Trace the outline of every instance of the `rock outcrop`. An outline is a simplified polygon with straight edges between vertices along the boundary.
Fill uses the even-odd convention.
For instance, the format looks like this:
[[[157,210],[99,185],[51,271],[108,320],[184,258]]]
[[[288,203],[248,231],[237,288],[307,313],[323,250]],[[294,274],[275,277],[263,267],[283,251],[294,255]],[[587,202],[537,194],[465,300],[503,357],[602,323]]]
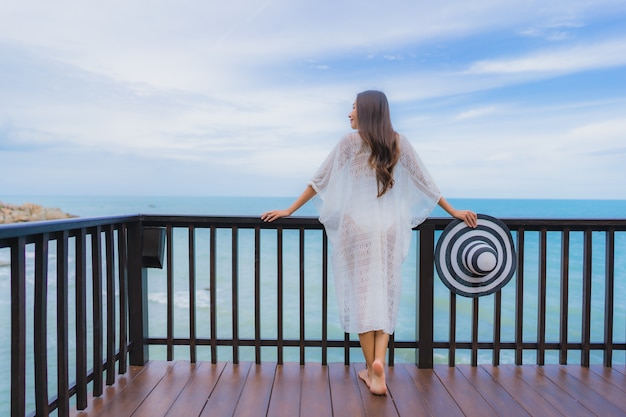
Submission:
[[[79,217],[64,212],[58,208],[48,208],[32,203],[25,203],[21,205],[13,205],[0,202],[0,224],[50,220],[72,218]]]

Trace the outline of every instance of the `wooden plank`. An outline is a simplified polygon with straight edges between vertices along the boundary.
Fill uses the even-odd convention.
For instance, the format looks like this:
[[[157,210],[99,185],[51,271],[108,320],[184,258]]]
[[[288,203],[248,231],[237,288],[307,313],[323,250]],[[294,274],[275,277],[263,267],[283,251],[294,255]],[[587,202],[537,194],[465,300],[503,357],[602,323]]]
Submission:
[[[408,367],[407,365],[406,369],[414,383],[417,389],[419,398],[423,398],[432,416],[461,417],[465,416],[461,410],[435,373],[434,369],[422,369],[415,367]],[[447,365],[441,365],[441,367],[447,367]],[[435,365],[436,369],[440,365]]]
[[[304,375],[302,379],[302,395],[301,402],[300,417],[309,417],[332,416],[332,407],[328,367],[324,366],[320,363],[307,363],[304,368]]]
[[[187,384],[165,415],[169,417],[188,416],[199,416],[207,402],[226,366],[226,362],[220,362],[216,364],[212,364],[208,362],[202,362],[195,370],[192,374]]]
[[[462,374],[481,395],[485,400],[498,415],[506,415],[507,417],[520,416],[529,416],[529,413],[522,407],[517,402],[499,383],[499,378],[493,378],[487,370],[495,367],[489,366],[485,366],[471,367],[465,365],[461,366],[457,366],[457,370]]]
[[[542,374],[560,388],[571,396],[575,400],[574,405],[570,405],[566,410],[566,415],[574,415],[577,409],[584,407],[595,415],[609,416],[610,415],[623,415],[616,406],[611,406],[603,399],[595,394],[594,391],[589,389],[591,387],[586,387],[572,376],[560,371],[560,365],[548,365],[541,367],[537,367],[537,374]]]
[[[251,362],[242,362],[238,364],[234,364],[229,362],[226,366],[213,391],[209,397],[200,416],[204,417],[213,416],[229,416],[233,415],[241,394],[242,390],[251,367]]]
[[[169,372],[162,378],[158,384],[149,394],[133,414],[133,417],[151,417],[164,416],[175,401],[195,371],[196,365],[185,361],[180,361],[175,363]]]
[[[436,367],[434,371],[455,401],[466,415],[474,415],[483,417],[492,416],[497,417],[496,413],[490,405],[462,374],[457,367],[452,367]]]
[[[593,372],[623,391],[626,392],[626,374],[619,372],[616,366],[612,367],[606,367],[602,365],[591,365],[589,369]]]
[[[361,399],[358,386],[350,367],[346,366],[342,363],[332,363],[328,365],[330,389],[332,403],[333,415],[338,416],[352,416],[350,417],[365,416],[365,411]]]
[[[626,365],[622,364],[616,365],[615,363],[612,367],[612,369],[625,375],[626,375]]]
[[[90,415],[107,416],[114,416],[118,417],[131,416],[141,403],[168,372],[172,370],[174,363],[168,362],[153,362],[146,369],[133,379],[132,383],[113,398],[102,410],[99,414],[94,414],[90,413]]]
[[[598,394],[592,397],[605,406],[611,405],[616,407],[620,410],[622,415],[626,414],[626,398],[623,391],[585,367],[573,366],[566,367],[560,365],[559,371],[573,377],[578,381],[582,387],[586,387],[586,391],[588,394],[592,391]],[[602,408],[596,410],[604,410],[604,406]],[[593,410],[596,411],[595,407]]]
[[[299,363],[287,363],[276,366],[276,372],[274,380],[274,384],[267,412],[267,416],[298,416],[300,412],[301,394],[301,381],[303,372]]]
[[[356,381],[360,393],[366,416],[370,416],[375,417],[380,416],[391,417],[398,416],[398,413],[395,407],[394,402],[390,394],[383,396],[372,394],[364,382],[358,378],[358,372],[366,367],[364,363],[357,363],[351,365],[354,380]],[[388,367],[385,370],[387,377],[388,373]]]
[[[69,417],[80,417],[95,416],[113,400],[119,393],[127,388],[136,377],[148,367],[151,363],[150,362],[145,366],[141,367],[137,366],[131,366],[127,368],[128,372],[118,376],[114,384],[105,388],[102,396],[93,398],[88,402],[88,406],[83,410],[78,410],[74,407],[70,409]]]
[[[267,410],[269,403],[276,371],[276,363],[270,362],[264,362],[259,365],[256,364],[252,365],[242,392],[242,394],[236,409],[234,416],[239,417],[256,417],[260,415],[262,410]]]
[[[542,376],[537,379],[537,373],[535,367],[527,367],[512,365],[501,365],[497,367],[485,367],[484,370],[490,374],[515,400],[525,410],[531,415],[540,415],[543,417],[555,417],[564,415],[556,409],[553,405],[553,401],[559,404],[574,400]],[[524,369],[529,370],[527,369],[532,368],[532,371],[523,375],[521,373]],[[586,416],[590,414],[582,412],[576,415]]]
[[[425,402],[419,393],[410,375],[406,368],[410,367],[417,369],[414,364],[400,364],[396,363],[396,365],[388,368],[387,377],[387,383],[388,391],[396,407],[398,415],[405,417],[425,417],[431,415]]]
[[[538,370],[546,368],[545,367],[533,366],[518,366],[513,368],[516,375],[528,383],[538,394],[549,402],[551,406],[564,415],[571,416],[588,416],[595,415],[591,410],[585,407],[574,398],[569,391],[556,383]]]

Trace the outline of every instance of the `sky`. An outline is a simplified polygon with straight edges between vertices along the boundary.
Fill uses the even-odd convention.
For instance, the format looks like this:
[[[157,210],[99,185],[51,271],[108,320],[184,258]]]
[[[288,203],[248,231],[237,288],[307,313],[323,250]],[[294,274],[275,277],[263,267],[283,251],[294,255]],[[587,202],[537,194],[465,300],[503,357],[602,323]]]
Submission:
[[[350,131],[348,116],[357,93],[369,89],[383,90],[389,98],[394,128],[410,140],[447,198],[503,198],[626,199],[626,0],[547,0],[405,1],[193,0],[79,0],[5,0],[0,5],[0,201],[3,195],[113,195],[298,196],[321,163],[341,137]]]

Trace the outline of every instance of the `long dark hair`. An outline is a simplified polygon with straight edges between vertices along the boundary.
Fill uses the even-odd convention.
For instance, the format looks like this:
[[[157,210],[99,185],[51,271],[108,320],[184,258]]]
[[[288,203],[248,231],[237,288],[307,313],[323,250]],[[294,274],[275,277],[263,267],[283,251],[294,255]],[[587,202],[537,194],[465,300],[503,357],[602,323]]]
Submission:
[[[382,196],[388,190],[394,186],[393,169],[399,158],[399,147],[397,141],[397,134],[394,130],[391,121],[388,100],[383,92],[370,90],[362,92],[357,95],[356,102],[358,125],[358,130],[361,137],[369,146],[371,150],[369,161],[376,174],[378,189],[378,197]]]

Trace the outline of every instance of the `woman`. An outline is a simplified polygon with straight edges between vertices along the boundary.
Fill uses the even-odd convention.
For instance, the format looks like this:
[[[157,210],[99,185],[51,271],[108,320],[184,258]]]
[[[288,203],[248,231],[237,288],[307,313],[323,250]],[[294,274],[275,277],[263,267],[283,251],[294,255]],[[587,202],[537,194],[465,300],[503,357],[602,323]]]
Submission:
[[[288,209],[270,211],[261,215],[262,220],[270,222],[282,217],[289,216],[316,195],[315,203],[331,244],[334,279],[339,308],[340,321],[345,332],[358,334],[366,365],[359,375],[373,394],[383,395],[387,392],[384,369],[389,336],[395,329],[400,297],[401,265],[408,253],[412,228],[423,222],[437,204],[454,217],[462,220],[470,227],[476,227],[476,214],[467,210],[456,210],[444,199],[407,138],[393,131],[387,97],[380,91],[366,91],[358,94],[349,117],[352,128],[358,131],[345,135],[325,160],[303,193]]]

